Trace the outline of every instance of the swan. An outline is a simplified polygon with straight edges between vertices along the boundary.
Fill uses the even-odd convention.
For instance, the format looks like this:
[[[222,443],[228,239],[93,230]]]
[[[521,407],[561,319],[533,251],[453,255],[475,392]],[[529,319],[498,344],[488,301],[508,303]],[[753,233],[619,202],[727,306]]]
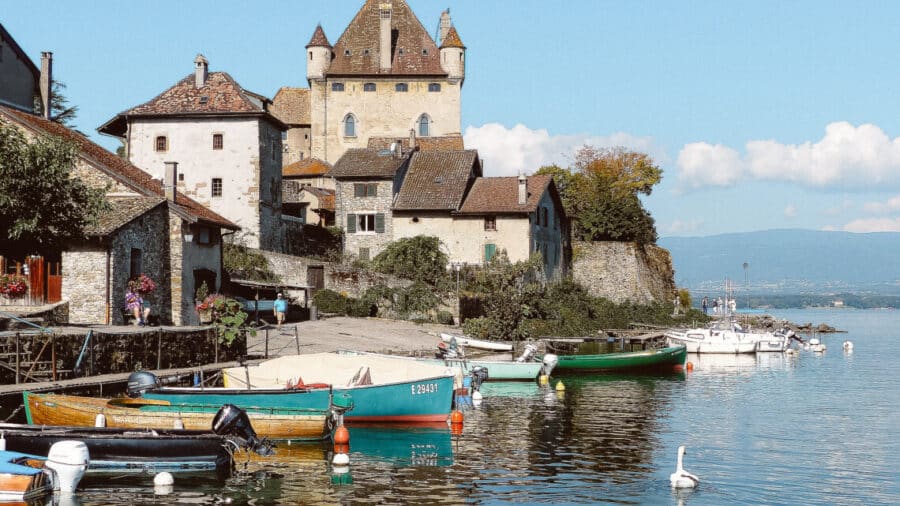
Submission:
[[[683,457],[685,453],[685,445],[678,446],[676,468],[675,472],[670,475],[670,483],[672,488],[695,488],[699,483],[699,479],[694,475],[688,472],[683,469]]]
[[[843,349],[847,351],[852,351],[854,346],[852,342],[848,340],[843,342]]]

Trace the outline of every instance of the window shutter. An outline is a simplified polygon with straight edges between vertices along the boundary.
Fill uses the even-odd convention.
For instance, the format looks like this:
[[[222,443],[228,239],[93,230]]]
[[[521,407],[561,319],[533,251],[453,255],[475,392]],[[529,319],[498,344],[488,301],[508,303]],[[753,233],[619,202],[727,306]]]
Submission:
[[[348,213],[347,216],[347,233],[356,233],[356,214],[352,214]]]
[[[361,184],[354,184],[354,196],[357,197],[364,197],[365,195],[365,185]]]
[[[485,262],[490,261],[495,254],[496,252],[496,245],[494,244],[485,244]]]
[[[371,184],[366,185],[367,189],[366,190],[367,195],[365,196],[373,197],[377,196],[377,183],[373,183]]]
[[[376,233],[385,233],[385,218],[383,213],[377,213],[375,216],[375,229]]]

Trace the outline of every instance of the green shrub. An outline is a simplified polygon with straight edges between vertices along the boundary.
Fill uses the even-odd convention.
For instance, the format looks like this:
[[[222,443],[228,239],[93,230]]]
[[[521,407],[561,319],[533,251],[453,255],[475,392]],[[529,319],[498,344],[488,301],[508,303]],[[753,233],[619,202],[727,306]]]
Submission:
[[[363,299],[349,298],[347,300],[347,315],[353,317],[367,317],[374,316],[374,312],[375,306],[371,303]]]
[[[448,263],[448,256],[440,249],[441,243],[437,237],[429,236],[417,236],[408,238],[402,238],[392,242],[372,260],[373,267],[379,272],[409,279],[434,286],[443,278],[447,276],[446,267]]]
[[[397,309],[401,314],[420,313],[427,313],[437,307],[440,302],[439,298],[435,295],[432,288],[422,283],[418,282],[408,287],[400,290],[397,292]]]
[[[348,310],[348,299],[337,292],[329,289],[323,289],[318,291],[317,291],[313,299],[315,304],[320,312],[326,313],[347,314]]]
[[[448,311],[442,310],[437,313],[437,322],[444,325],[454,325],[454,315]]]

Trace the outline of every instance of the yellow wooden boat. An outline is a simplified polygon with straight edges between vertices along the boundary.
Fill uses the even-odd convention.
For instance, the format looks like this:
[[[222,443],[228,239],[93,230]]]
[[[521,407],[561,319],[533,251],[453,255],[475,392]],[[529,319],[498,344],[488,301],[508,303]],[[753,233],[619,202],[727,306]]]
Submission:
[[[94,427],[99,414],[104,416],[106,427],[152,429],[164,429],[182,425],[185,429],[210,430],[215,415],[221,406],[198,404],[182,404],[174,405],[165,400],[120,398],[95,398],[67,395],[24,392],[26,416],[28,424]],[[246,411],[254,429],[259,436],[274,439],[301,440],[319,440],[329,437],[333,428],[333,419],[329,410],[294,408],[241,406]]]

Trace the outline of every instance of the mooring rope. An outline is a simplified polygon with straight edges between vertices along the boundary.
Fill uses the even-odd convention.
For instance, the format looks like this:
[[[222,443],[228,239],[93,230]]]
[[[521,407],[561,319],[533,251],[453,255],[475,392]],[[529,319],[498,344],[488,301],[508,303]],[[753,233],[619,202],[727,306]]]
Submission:
[[[7,423],[11,419],[21,410],[24,408],[24,404],[20,404],[20,406],[15,409],[10,415],[10,416],[3,420],[3,423]]]

